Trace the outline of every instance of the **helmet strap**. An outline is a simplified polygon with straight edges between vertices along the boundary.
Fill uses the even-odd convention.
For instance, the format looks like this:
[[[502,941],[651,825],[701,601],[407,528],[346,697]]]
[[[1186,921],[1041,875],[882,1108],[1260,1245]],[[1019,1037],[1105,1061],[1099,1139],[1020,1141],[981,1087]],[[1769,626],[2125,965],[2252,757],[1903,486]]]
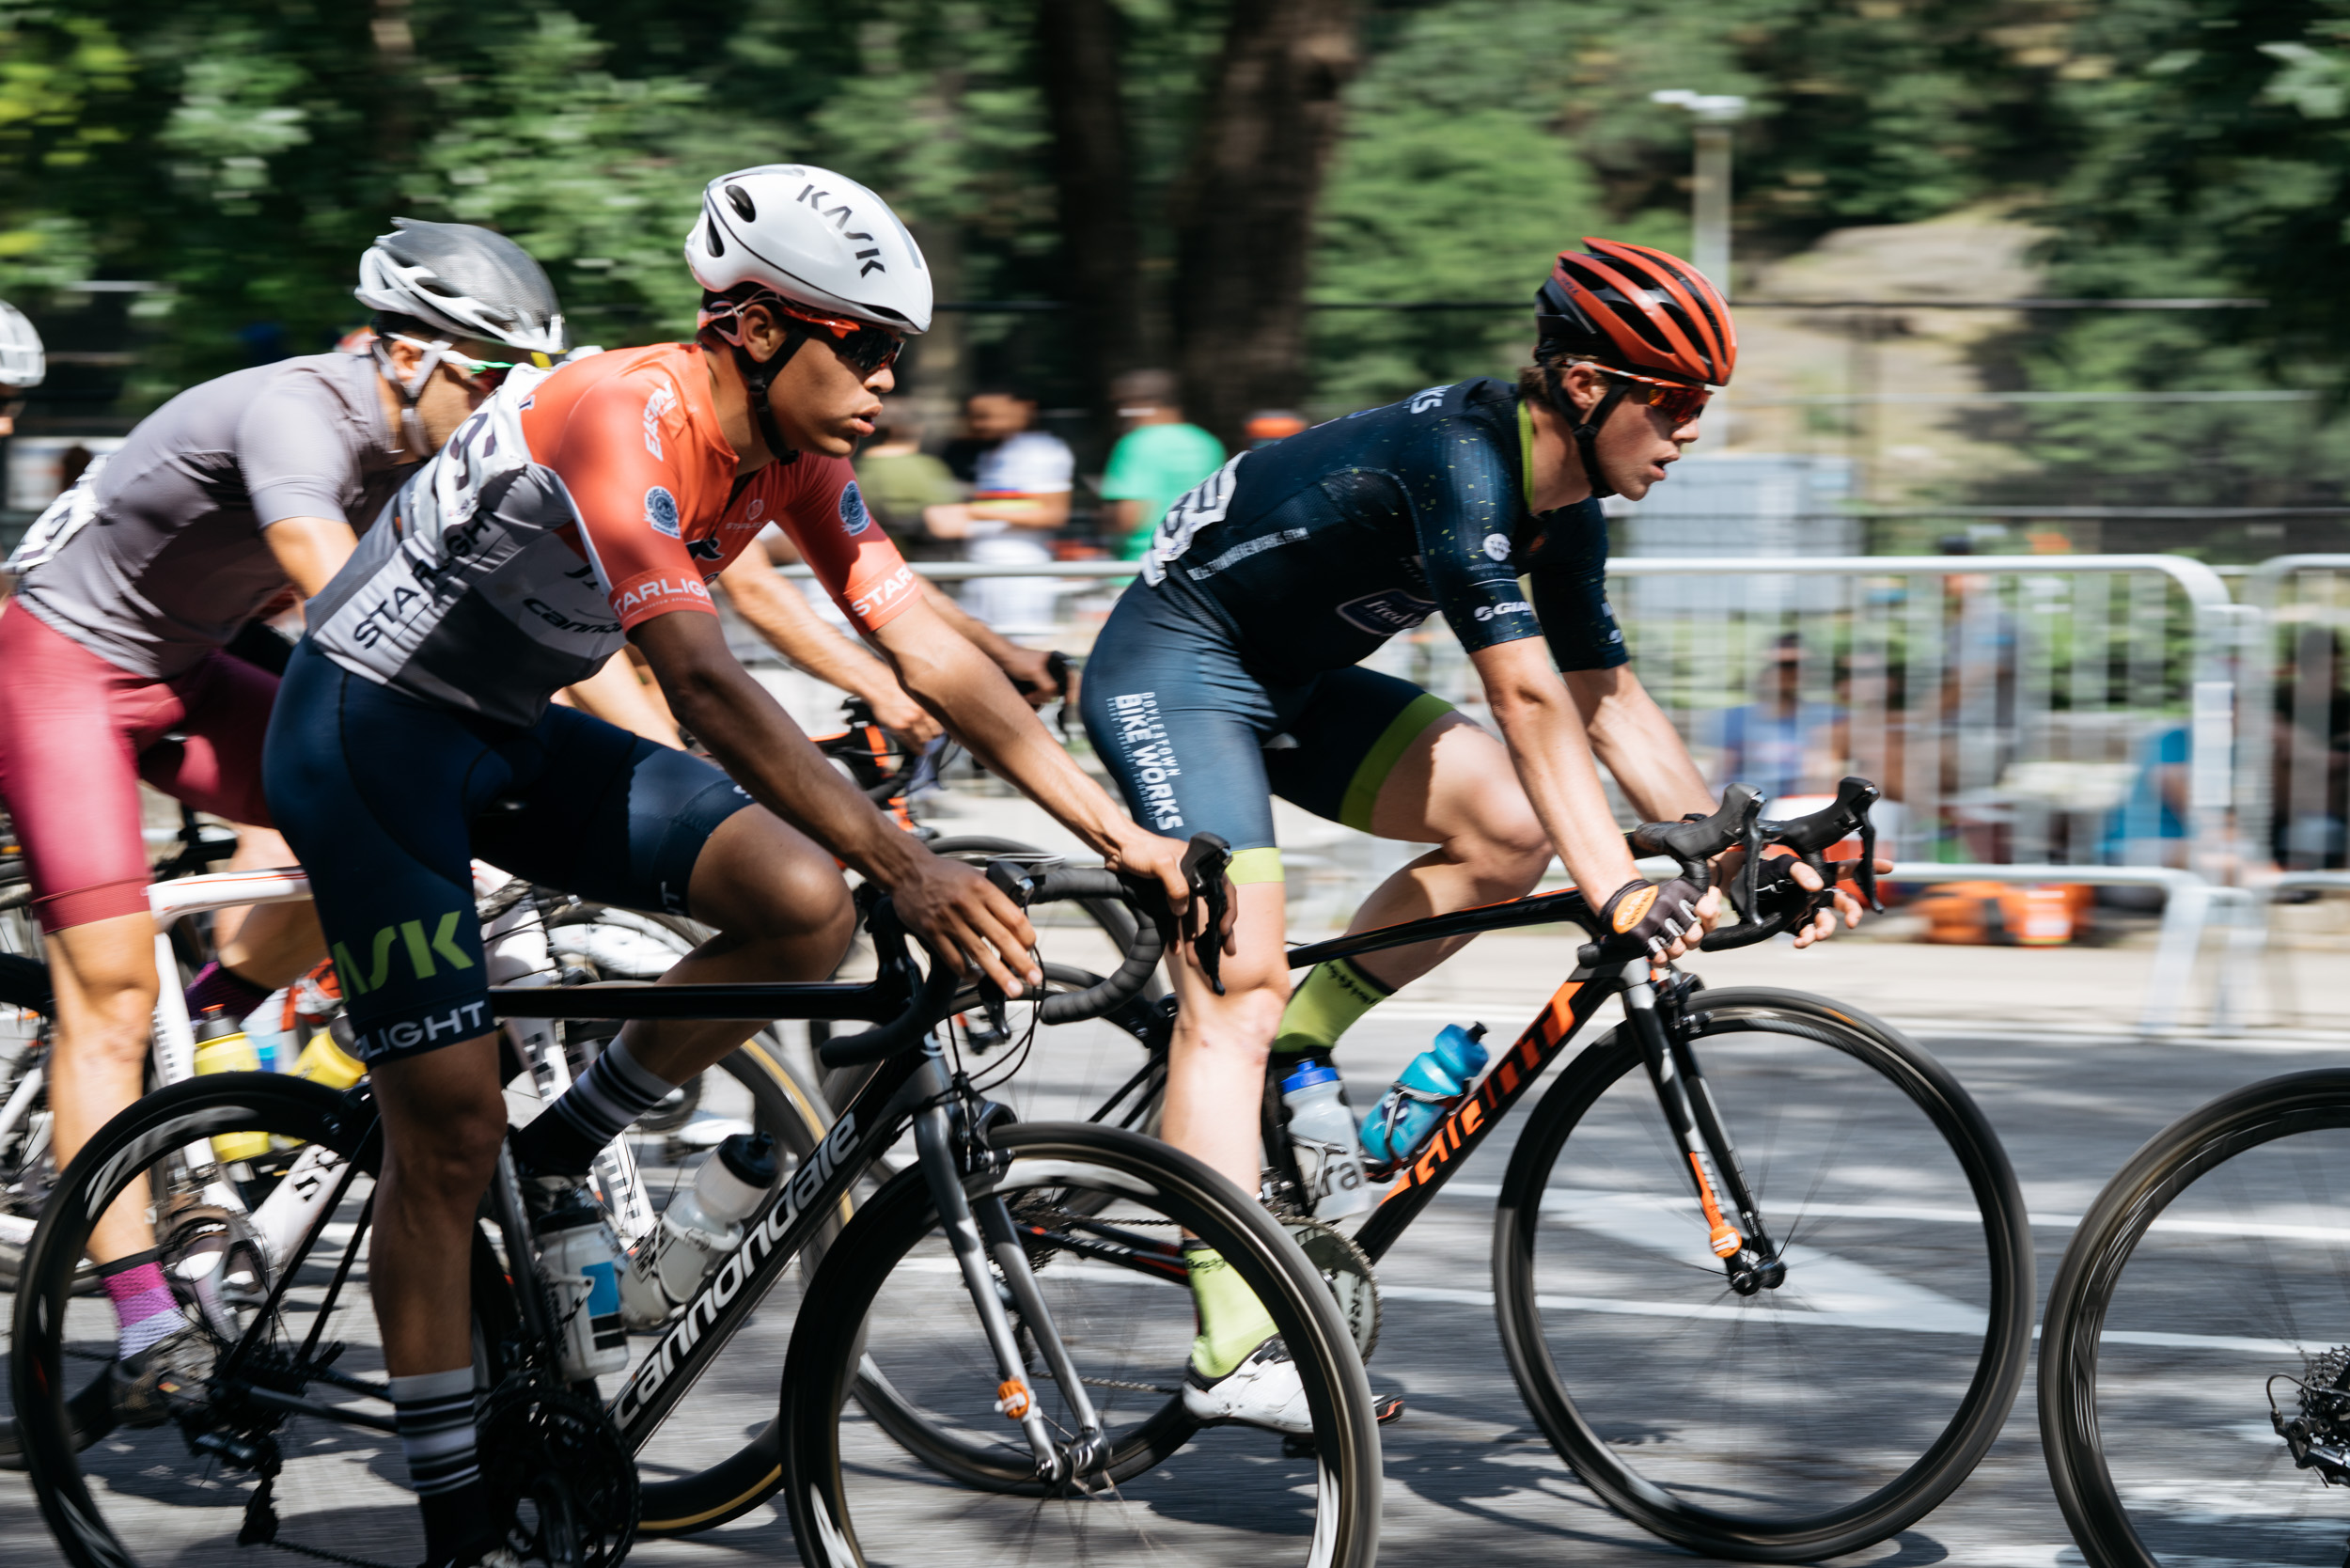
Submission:
[[[1596,453],[1596,437],[1615,409],[1630,392],[1629,384],[1617,380],[1586,416],[1577,411],[1564,392],[1559,366],[1554,362],[1543,365],[1544,389],[1554,411],[1571,424],[1570,433],[1574,441],[1593,499],[1603,499],[1618,494],[1604,477]]]
[[[404,382],[399,374],[386,339],[379,333],[371,343],[371,353],[384,380],[392,385],[401,401],[401,430],[403,448],[421,459],[431,457],[417,405],[422,393],[454,345],[446,340],[435,340],[423,355],[415,373]]]
[[[745,385],[748,404],[760,434],[774,462],[779,465],[795,463],[800,453],[785,444],[775,423],[770,400],[770,382],[791,359],[809,337],[807,330],[795,324],[786,327],[783,344],[763,366],[751,355],[739,338],[728,339],[737,368]]]

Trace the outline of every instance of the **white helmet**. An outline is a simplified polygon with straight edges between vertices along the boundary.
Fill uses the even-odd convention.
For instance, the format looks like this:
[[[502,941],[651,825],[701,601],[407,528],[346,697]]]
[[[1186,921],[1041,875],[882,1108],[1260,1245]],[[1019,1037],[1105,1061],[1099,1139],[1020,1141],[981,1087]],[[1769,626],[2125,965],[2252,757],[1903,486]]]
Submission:
[[[915,335],[928,331],[932,314],[932,284],[917,244],[885,202],[867,188],[830,171],[804,165],[768,165],[720,176],[705,188],[702,212],[682,247],[692,274],[710,292],[724,293],[746,283],[757,283],[801,306]]]
[[[455,337],[486,340],[519,350],[558,355],[566,350],[564,320],[553,285],[538,263],[513,241],[479,227],[394,218],[395,232],[380,236],[361,259],[356,299],[375,310],[415,318]]]
[[[21,311],[0,300],[0,386],[28,388],[45,380],[45,358],[42,341],[34,326]]]

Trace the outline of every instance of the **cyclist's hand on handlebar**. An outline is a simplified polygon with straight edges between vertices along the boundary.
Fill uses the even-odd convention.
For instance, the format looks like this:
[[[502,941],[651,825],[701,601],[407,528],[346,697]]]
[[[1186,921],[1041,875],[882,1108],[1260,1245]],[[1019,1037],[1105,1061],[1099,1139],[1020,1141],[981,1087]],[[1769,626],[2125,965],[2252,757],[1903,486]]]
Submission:
[[[1154,881],[1162,887],[1185,940],[1195,939],[1201,933],[1198,922],[1206,918],[1205,907],[1195,910],[1183,863],[1188,846],[1185,840],[1163,837],[1136,826],[1126,833],[1104,862],[1109,869]],[[1223,943],[1224,951],[1232,951],[1230,902],[1228,897]]]
[[[900,919],[943,961],[967,974],[975,966],[1007,996],[1017,996],[1043,980],[1031,953],[1037,940],[1026,913],[979,871],[963,863],[923,853],[916,855],[911,872],[888,888]]]
[[[864,694],[876,722],[910,749],[918,751],[944,732],[936,718],[903,691],[893,687]]]
[[[1840,917],[1846,929],[1856,928],[1862,918],[1863,905],[1856,896],[1839,884],[1832,895],[1834,909],[1823,908],[1816,913],[1810,921],[1794,931],[1794,946],[1800,949],[1833,935]],[[1798,860],[1791,868],[1792,879],[1808,892],[1818,893],[1825,886],[1825,880],[1817,870]],[[1881,876],[1890,875],[1893,862],[1881,856],[1875,862],[1875,871]]]
[[[1002,659],[1002,666],[1031,708],[1041,708],[1066,696],[1064,675],[1069,666],[1051,651],[1015,647]]]

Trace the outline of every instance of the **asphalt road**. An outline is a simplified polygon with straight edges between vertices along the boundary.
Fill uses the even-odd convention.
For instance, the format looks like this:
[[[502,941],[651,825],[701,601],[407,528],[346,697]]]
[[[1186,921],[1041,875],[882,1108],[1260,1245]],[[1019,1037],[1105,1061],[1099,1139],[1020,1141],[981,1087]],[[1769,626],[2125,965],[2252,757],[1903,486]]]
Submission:
[[[1522,1110],[1382,1264],[1386,1325],[1371,1370],[1374,1384],[1406,1395],[1409,1414],[1386,1431],[1385,1560],[1390,1562],[1632,1564],[1684,1556],[1617,1517],[1579,1483],[1529,1422],[1507,1369],[1488,1305],[1492,1202]],[[2217,1094],[2262,1076],[2339,1061],[2342,1042],[2305,1036],[2268,1043],[2184,1038],[2154,1043],[2092,1035],[1966,1026],[1964,1033],[1919,1032],[1919,1038],[1982,1104],[2005,1140],[2033,1214],[2040,1287],[2044,1292],[2075,1217],[2136,1146],[2172,1118]],[[1941,1510],[1895,1540],[1843,1560],[1890,1564],[1966,1563],[2029,1568],[2076,1560],[2043,1466],[2029,1378],[2002,1435],[1980,1467]],[[696,1397],[713,1440],[757,1429],[772,1414],[785,1324],[771,1310]],[[1440,1020],[1482,1015],[1450,1004],[1399,1000],[1350,1036],[1343,1051],[1358,1106],[1427,1040]],[[796,1560],[786,1525],[766,1507],[698,1540],[642,1544],[636,1560],[669,1565]],[[1049,1115],[1124,1060],[1112,1042],[1039,1063],[1027,1114]],[[59,1561],[22,1475],[0,1475],[0,1539],[10,1565]],[[1864,1352],[1840,1364],[1857,1400],[1897,1408],[1919,1375],[1899,1355]],[[1185,1550],[1184,1501],[1170,1495],[1149,1555],[1189,1562],[1215,1554]],[[980,1550],[945,1530],[919,1560],[945,1563],[1026,1557],[1016,1542]],[[380,1454],[364,1466],[368,1498],[352,1497],[356,1515],[378,1513],[399,1471],[397,1458]],[[154,1502],[151,1562],[170,1562],[167,1498]],[[1869,1153],[1896,1184],[1906,1153],[1891,1144]],[[1097,1540],[1057,1552],[1070,1561],[1115,1555]],[[1507,1030],[1526,1010],[1497,1001],[1485,1021]],[[955,1497],[942,1490],[919,1506],[953,1520]],[[1523,997],[1528,984],[1496,981],[1496,995]]]

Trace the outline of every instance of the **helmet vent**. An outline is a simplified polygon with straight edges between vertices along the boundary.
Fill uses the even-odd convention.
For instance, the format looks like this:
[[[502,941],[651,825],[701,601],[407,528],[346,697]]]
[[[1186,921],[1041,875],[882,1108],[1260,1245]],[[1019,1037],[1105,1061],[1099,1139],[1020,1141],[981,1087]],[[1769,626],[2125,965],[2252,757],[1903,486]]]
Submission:
[[[730,204],[744,222],[757,222],[756,209],[751,197],[740,185],[729,183],[724,187],[724,192]]]
[[[713,215],[706,221],[707,243],[708,248],[712,256],[724,256],[726,248],[718,226]]]

